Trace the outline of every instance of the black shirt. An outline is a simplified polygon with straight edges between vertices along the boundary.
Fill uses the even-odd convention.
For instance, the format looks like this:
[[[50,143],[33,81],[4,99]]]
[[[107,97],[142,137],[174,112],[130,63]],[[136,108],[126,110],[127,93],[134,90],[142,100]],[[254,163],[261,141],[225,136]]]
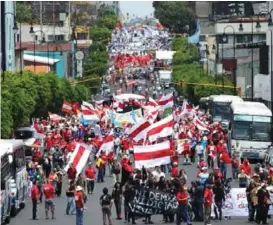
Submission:
[[[102,206],[109,205],[110,205],[112,197],[110,196],[112,195],[107,194],[103,194],[100,198],[100,199]]]

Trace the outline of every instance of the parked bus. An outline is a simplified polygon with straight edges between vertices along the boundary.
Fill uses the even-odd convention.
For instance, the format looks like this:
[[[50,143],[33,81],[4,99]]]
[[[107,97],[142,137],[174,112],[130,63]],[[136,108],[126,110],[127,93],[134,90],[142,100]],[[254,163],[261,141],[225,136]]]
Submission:
[[[246,158],[250,159],[263,160],[268,149],[271,144],[271,126],[272,114],[271,110],[266,107],[263,103],[255,102],[233,102],[231,105],[232,115],[232,119],[230,124],[231,132],[231,136],[230,140],[231,142],[231,146],[235,146],[237,141],[241,149],[239,153],[241,158]]]
[[[209,104],[209,108],[213,123],[214,122],[220,122],[222,125],[224,129],[228,129],[229,123],[231,118],[230,117],[231,113],[230,104],[233,102],[243,102],[243,98],[242,100],[239,96],[225,95],[218,95],[216,96],[210,96]]]
[[[28,180],[26,168],[26,163],[25,156],[24,145],[22,140],[0,140],[0,144],[1,168],[1,202],[2,200],[1,209],[1,223],[9,223],[11,217],[15,216],[17,214],[17,210],[24,208],[26,199],[28,192]]]
[[[200,110],[205,113],[207,112],[209,104],[209,97],[202,97],[201,99],[200,97],[199,104],[199,110]]]

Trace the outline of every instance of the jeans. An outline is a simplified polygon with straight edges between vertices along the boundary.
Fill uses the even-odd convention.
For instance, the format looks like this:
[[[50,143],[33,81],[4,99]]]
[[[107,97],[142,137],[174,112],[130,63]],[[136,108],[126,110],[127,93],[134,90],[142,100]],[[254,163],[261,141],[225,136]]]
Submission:
[[[204,224],[206,225],[210,224],[211,212],[211,206],[209,206],[205,204],[204,205]]]
[[[215,202],[216,207],[214,207],[214,211],[216,219],[222,220],[222,202]],[[218,213],[219,211],[219,215]]]
[[[200,201],[196,202],[196,216],[197,216],[196,220],[199,221],[203,221],[204,217],[203,212],[204,212],[203,207],[203,201]]]
[[[225,163],[220,163],[220,171],[222,174],[225,181],[226,179],[227,171],[227,167]]]
[[[122,201],[120,197],[119,199],[115,199],[114,202],[116,210],[117,218],[120,218],[121,216],[121,205]]]
[[[73,215],[75,212],[75,198],[73,197],[67,197],[67,201],[66,214],[69,214],[71,212]]]
[[[177,218],[176,225],[180,225],[183,219],[188,225],[191,224],[188,212],[188,206],[186,205],[179,205],[177,209],[177,215],[176,220]]]
[[[87,190],[88,194],[91,193],[93,193],[95,184],[95,181],[93,180],[87,180]]]
[[[101,167],[98,169],[98,173],[97,180],[99,182],[104,182],[104,171],[103,167]]]
[[[32,219],[36,219],[37,217],[37,200],[32,200],[32,207],[33,205],[32,210],[32,215],[33,213]]]
[[[85,209],[81,208],[76,208],[76,225],[83,225],[83,210]]]
[[[232,167],[232,179],[234,180],[238,178],[238,168],[236,168]]]
[[[254,221],[254,219],[256,208],[253,204],[254,203],[252,203],[248,201],[248,205],[249,217],[249,221]]]

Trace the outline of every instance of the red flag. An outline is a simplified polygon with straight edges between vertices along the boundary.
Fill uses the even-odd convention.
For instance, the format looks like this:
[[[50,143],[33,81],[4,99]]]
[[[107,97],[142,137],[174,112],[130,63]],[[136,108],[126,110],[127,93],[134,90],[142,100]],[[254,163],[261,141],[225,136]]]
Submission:
[[[79,102],[76,102],[72,104],[72,110],[75,115],[77,115],[79,108],[80,110],[80,106]]]

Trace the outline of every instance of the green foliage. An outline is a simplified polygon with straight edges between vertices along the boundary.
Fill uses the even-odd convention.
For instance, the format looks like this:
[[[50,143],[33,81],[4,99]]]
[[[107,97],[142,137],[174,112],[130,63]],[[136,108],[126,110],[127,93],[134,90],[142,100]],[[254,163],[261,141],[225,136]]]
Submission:
[[[98,12],[98,16],[100,17],[109,16],[116,16],[116,15],[113,10],[113,8],[111,8],[111,6],[104,4],[102,4],[99,8]]]
[[[94,27],[90,29],[90,36],[93,42],[99,42],[107,44],[111,37],[111,30],[110,30],[106,27]]]
[[[88,88],[82,85],[78,85],[72,86],[67,80],[59,78],[55,73],[47,73],[36,74],[29,72],[25,72],[21,75],[16,72],[5,72],[5,79],[2,83],[1,94],[1,138],[8,138],[12,131],[14,131],[17,127],[29,124],[31,117],[46,117],[49,111],[51,112],[60,113],[61,108],[64,100],[71,102],[80,101],[89,99],[90,95]]]
[[[110,15],[108,16],[104,16],[100,18],[98,22],[98,26],[103,27],[105,27],[111,30],[115,29],[116,25],[117,27],[118,21],[118,17],[114,15]]]
[[[193,33],[195,29],[195,17],[194,13],[190,8],[188,4],[188,2],[180,1],[154,1],[153,4],[154,10],[155,8],[154,14],[157,19],[159,19],[160,23],[164,26],[170,29],[171,32],[178,33],[184,33],[186,32]],[[189,30],[186,29],[187,25],[189,28]]]
[[[173,39],[172,47],[176,52],[173,58],[173,67],[172,78],[174,83],[178,83],[183,81],[185,85],[177,85],[177,90],[179,94],[184,96],[192,102],[196,103],[199,99],[201,97],[220,94],[233,94],[233,89],[229,88],[225,88],[216,86],[217,82],[213,76],[209,74],[204,73],[203,66],[198,63],[198,48],[196,45],[188,44],[186,38],[180,38],[182,37]],[[225,85],[229,86],[233,85],[231,81],[225,78],[224,83]],[[194,85],[197,84],[207,84],[206,86],[198,85]]]
[[[16,2],[16,18],[17,22],[22,23],[30,23],[32,20],[32,10],[31,5],[27,4],[23,2]]]

